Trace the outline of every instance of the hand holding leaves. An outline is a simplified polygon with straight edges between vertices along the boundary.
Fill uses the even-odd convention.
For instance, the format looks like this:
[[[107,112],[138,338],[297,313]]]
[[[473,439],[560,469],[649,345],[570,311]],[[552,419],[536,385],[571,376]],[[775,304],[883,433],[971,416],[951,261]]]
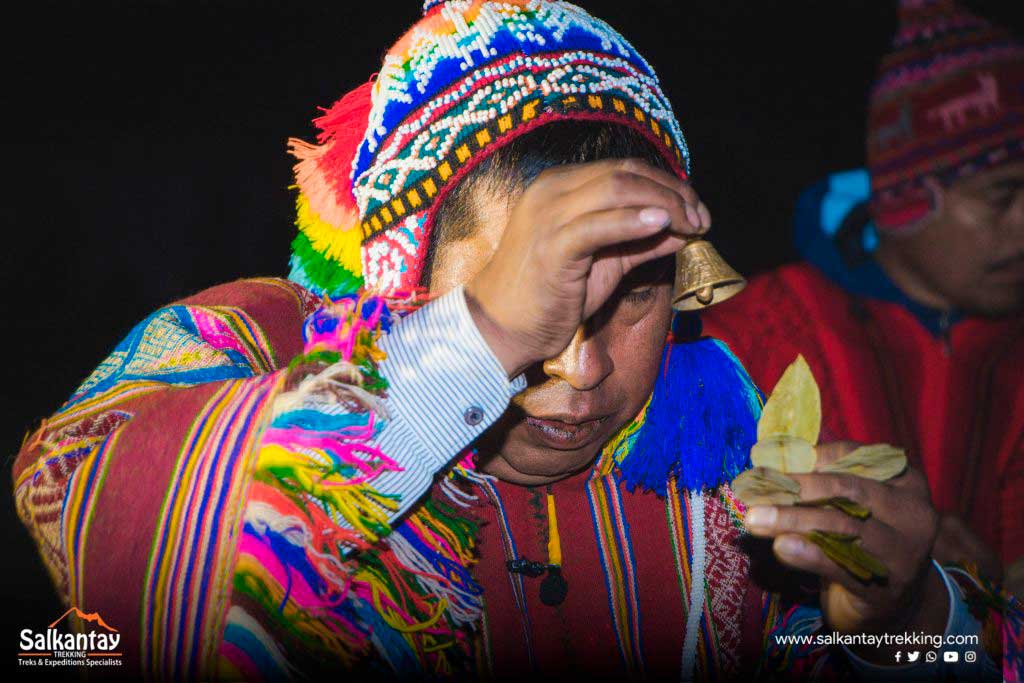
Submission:
[[[820,574],[824,582],[822,601],[829,622],[839,630],[853,631],[872,624],[905,622],[922,614],[919,600],[926,590],[942,590],[941,582],[925,581],[937,520],[923,476],[907,466],[907,458],[901,450],[884,444],[864,446],[848,443],[815,444],[820,430],[821,410],[817,385],[805,361],[800,358],[787,370],[765,406],[758,431],[759,441],[750,454],[755,467],[733,480],[733,491],[749,507],[746,522],[751,535],[772,537],[775,554],[786,565]]]

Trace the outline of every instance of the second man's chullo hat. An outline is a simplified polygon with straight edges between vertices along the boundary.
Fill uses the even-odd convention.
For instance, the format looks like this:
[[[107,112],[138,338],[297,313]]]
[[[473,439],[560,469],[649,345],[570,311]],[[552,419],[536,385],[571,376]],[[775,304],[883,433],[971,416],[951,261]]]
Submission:
[[[963,177],[1024,158],[1024,46],[1004,30],[968,12],[952,0],[901,0],[899,10],[900,25],[890,52],[882,60],[869,103],[866,159],[871,178],[872,209],[878,229],[890,232],[905,231],[922,222],[937,208],[936,186],[946,186]]]

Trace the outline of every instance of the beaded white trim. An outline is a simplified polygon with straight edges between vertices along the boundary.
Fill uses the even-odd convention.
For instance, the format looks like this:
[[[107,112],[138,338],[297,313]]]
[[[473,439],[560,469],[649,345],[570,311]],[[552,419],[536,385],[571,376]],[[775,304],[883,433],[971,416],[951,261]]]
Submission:
[[[470,25],[464,15],[473,5],[469,0],[449,0],[438,12],[452,27],[449,33],[435,33],[417,24],[403,42],[405,54],[393,53],[386,56],[376,83],[366,136],[353,162],[352,173],[372,155],[370,166],[353,178],[353,189],[361,214],[365,216],[370,200],[384,202],[399,194],[411,172],[432,170],[449,151],[467,125],[473,129],[487,124],[528,96],[540,92],[604,93],[615,89],[624,91],[645,113],[660,122],[686,157],[684,137],[652,68],[627,40],[604,22],[571,3],[533,0],[523,5],[501,2],[483,2]],[[428,91],[440,64],[455,59],[466,77],[423,106],[392,131],[383,124],[393,105],[405,106],[415,103],[412,87],[421,95]],[[573,50],[553,58],[533,55],[540,46],[555,51],[567,32],[577,27],[599,40],[601,53]],[[453,117],[445,117],[425,128],[437,108],[457,102],[463,110]],[[513,59],[489,68],[487,61],[503,60],[494,44],[501,37],[503,54]],[[478,89],[478,81],[496,77],[500,80]],[[514,70],[520,73],[507,79],[500,76]],[[584,60],[596,62],[599,67],[578,63]],[[548,74],[538,82],[534,75]],[[387,148],[377,149],[386,138]],[[507,46],[510,39],[518,49]]]
[[[691,566],[691,580],[686,628],[681,660],[680,681],[693,681],[696,675],[696,649],[701,620],[704,610],[706,595],[705,589],[706,551],[705,504],[704,496],[699,492],[689,491],[688,495],[690,499],[690,504],[693,552]]]
[[[378,151],[370,167],[353,181],[353,190],[361,215],[365,216],[371,201],[386,202],[398,195],[405,186],[411,173],[433,170],[463,136],[465,131],[482,128],[514,108],[523,100],[533,96],[554,94],[619,92],[665,128],[684,157],[688,156],[685,140],[670,104],[655,79],[643,73],[627,60],[584,51],[562,53],[555,58],[520,55],[503,64],[483,68],[466,77],[458,86],[424,105],[414,117],[395,128],[385,147]],[[438,109],[455,104],[461,109],[457,114],[443,116],[431,123],[427,123]],[[498,79],[481,87],[477,84],[483,79]]]

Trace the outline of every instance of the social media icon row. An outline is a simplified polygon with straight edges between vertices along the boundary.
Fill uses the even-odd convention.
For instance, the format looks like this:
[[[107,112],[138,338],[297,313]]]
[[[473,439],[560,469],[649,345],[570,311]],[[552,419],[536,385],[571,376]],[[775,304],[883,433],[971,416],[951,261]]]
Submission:
[[[958,662],[960,653],[956,651],[944,651],[942,654],[944,663],[954,663]],[[907,651],[905,660],[909,663],[919,662],[921,654],[920,651]],[[924,658],[926,662],[931,663],[936,662],[938,658],[937,652],[930,650],[924,653]],[[968,651],[964,653],[964,662],[975,662],[977,659],[977,653],[973,651]],[[900,662],[904,652],[897,651],[895,655],[896,662]]]

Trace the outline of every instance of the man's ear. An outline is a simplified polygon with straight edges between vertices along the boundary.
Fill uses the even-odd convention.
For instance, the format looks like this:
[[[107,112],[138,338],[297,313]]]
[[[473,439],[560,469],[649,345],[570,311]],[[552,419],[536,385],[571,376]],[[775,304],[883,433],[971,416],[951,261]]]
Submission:
[[[910,237],[919,233],[930,225],[944,210],[946,202],[945,198],[947,190],[933,175],[923,177],[919,184],[917,208],[918,217],[898,226],[883,226],[875,214],[877,208],[872,201],[872,215],[875,219],[875,224],[882,228],[882,233],[888,236],[899,238]]]
[[[922,223],[926,223],[943,212],[945,205],[946,188],[932,175],[928,175],[922,181],[922,185],[928,192],[930,199],[931,209],[926,217],[922,219]]]
[[[918,219],[900,229],[896,235],[900,237],[910,237],[923,231],[930,225],[943,213],[945,207],[947,190],[932,174],[922,178],[921,185],[926,194],[929,207],[927,211]]]

